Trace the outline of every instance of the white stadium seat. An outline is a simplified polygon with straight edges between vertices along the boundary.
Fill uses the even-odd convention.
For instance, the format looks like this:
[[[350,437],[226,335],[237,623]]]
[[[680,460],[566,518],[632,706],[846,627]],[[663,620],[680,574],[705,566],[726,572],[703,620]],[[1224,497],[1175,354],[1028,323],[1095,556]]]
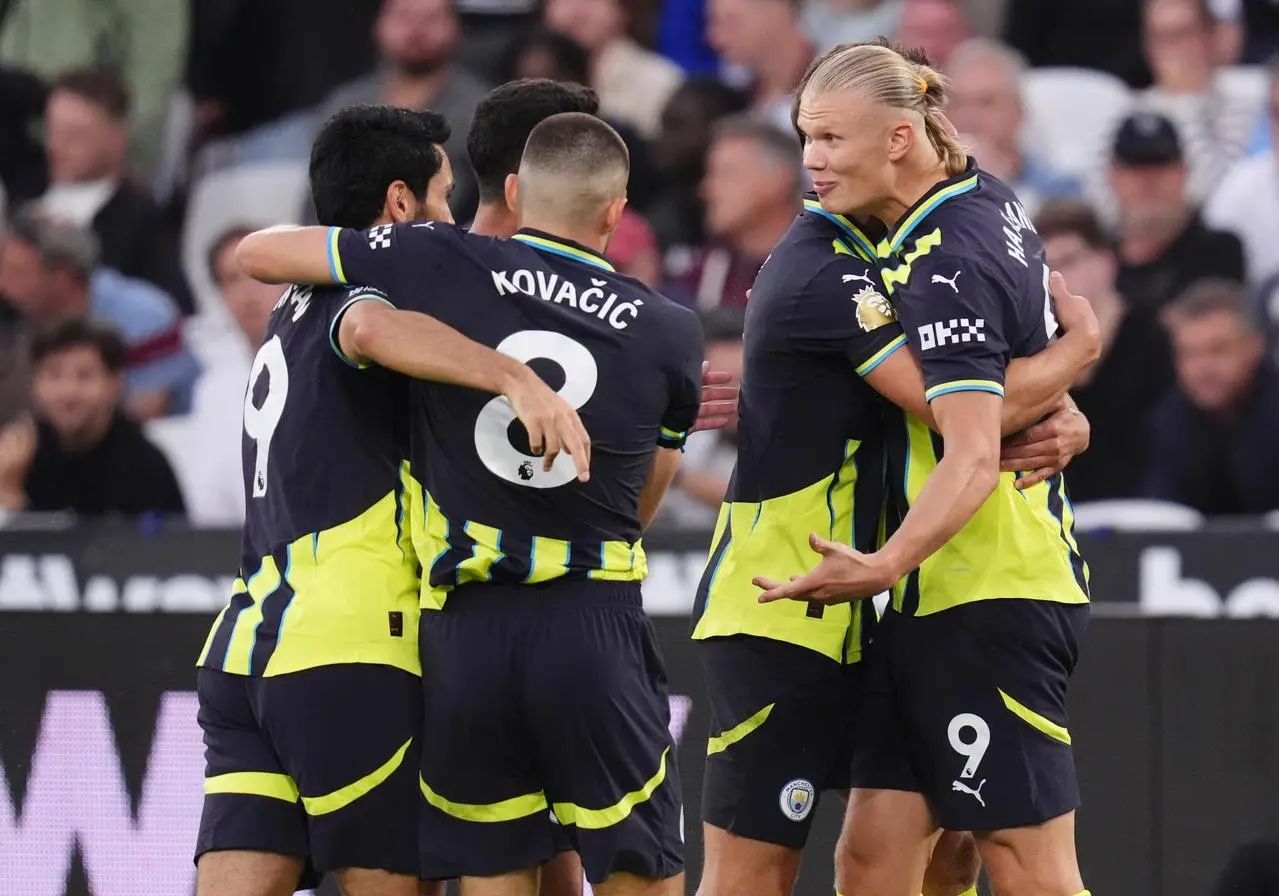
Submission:
[[[1204,516],[1194,509],[1170,502],[1136,499],[1124,499],[1092,502],[1074,505],[1075,527],[1080,531],[1111,529],[1119,531],[1194,531],[1204,524]]]
[[[226,321],[227,313],[221,304],[208,269],[208,253],[214,240],[228,228],[237,224],[264,226],[297,222],[306,196],[307,164],[303,161],[266,163],[215,171],[202,178],[193,189],[187,211],[182,250],[183,266],[194,292],[199,313]]]
[[[1033,68],[1025,73],[1021,84],[1027,116],[1025,131],[1029,145],[1057,169],[1087,180],[1094,179],[1108,151],[1108,144],[1120,120],[1133,105],[1133,94],[1123,82],[1109,74],[1080,68],[1064,67]]]

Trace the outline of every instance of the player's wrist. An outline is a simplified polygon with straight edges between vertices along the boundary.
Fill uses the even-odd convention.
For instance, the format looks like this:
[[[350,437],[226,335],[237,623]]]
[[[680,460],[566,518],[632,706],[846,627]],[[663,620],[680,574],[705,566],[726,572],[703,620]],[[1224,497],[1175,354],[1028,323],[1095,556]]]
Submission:
[[[534,380],[538,379],[536,373],[527,365],[501,354],[501,360],[495,371],[495,387],[494,391],[509,398],[527,388]]]

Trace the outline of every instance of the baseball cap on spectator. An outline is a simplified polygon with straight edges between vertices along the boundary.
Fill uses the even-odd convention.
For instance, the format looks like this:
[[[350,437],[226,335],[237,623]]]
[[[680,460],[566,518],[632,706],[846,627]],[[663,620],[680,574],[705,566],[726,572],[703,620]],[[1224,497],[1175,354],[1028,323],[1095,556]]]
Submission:
[[[1117,164],[1127,166],[1166,165],[1184,161],[1183,149],[1174,123],[1164,115],[1155,112],[1141,111],[1129,115],[1121,124],[1115,135],[1112,151],[1113,161]]]

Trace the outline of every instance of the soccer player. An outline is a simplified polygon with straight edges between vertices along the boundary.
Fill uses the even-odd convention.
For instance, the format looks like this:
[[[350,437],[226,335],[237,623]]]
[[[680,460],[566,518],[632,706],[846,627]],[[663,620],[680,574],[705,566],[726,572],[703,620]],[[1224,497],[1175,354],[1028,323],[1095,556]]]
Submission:
[[[318,873],[333,872],[347,896],[415,896],[418,892],[416,823],[420,798],[416,778],[421,709],[416,640],[419,578],[406,527],[407,381],[382,370],[357,372],[332,353],[330,320],[353,299],[342,289],[291,287],[277,303],[252,369],[245,401],[243,456],[247,505],[240,576],[200,655],[197,684],[206,748],[205,803],[197,850],[199,895],[276,896],[316,882]],[[447,219],[451,175],[439,147],[448,129],[438,114],[359,106],[336,115],[318,136],[311,164],[312,195],[322,220],[362,226],[434,217]],[[587,458],[577,415],[527,367],[413,311],[362,317],[363,302],[342,322],[358,347],[355,359],[505,395],[547,444],[571,444],[585,465]]]
[[[911,417],[890,433],[889,476],[896,530],[881,549],[870,554],[814,537],[822,561],[811,572],[787,583],[760,578],[764,602],[786,597],[817,604],[863,598],[893,586],[893,598],[867,657],[866,685],[855,723],[879,736],[855,744],[852,791],[836,868],[843,890],[874,896],[907,896],[919,882],[936,828],[973,830],[994,890],[1002,896],[1084,893],[1075,851],[1074,814],[1079,798],[1066,715],[1066,693],[1088,616],[1086,569],[1073,538],[1071,508],[1060,474],[1021,492],[999,468],[1001,410],[1009,361],[1041,350],[1059,329],[1051,298],[1064,290],[1043,261],[1043,247],[1014,193],[967,158],[942,118],[946,84],[934,70],[878,45],[833,50],[817,64],[800,97],[799,125],[806,138],[805,159],[825,210],[878,218],[889,230],[877,248],[883,278],[912,349],[919,357],[940,439]]]
[[[706,851],[701,896],[724,896],[744,892],[781,896],[792,891],[815,808],[823,790],[848,788],[848,755],[854,740],[877,737],[874,729],[850,729],[847,723],[856,700],[860,657],[874,627],[874,609],[863,604],[816,605],[758,602],[752,576],[781,577],[817,562],[807,547],[810,531],[865,551],[876,547],[886,497],[883,476],[886,397],[932,424],[920,370],[877,276],[874,242],[856,221],[824,211],[814,196],[774,249],[754,284],[747,317],[738,458],[698,595],[693,633],[706,668],[712,718],[703,801]],[[1093,356],[1086,336],[1074,332],[1037,356],[1012,363],[1002,430],[1015,433],[1052,409]],[[953,896],[975,883],[977,870],[962,837],[940,844],[926,893]],[[1075,413],[1053,424],[1080,451],[1088,433],[1068,427]],[[1073,298],[1070,311],[1089,314],[1085,300]]]
[[[639,539],[679,464],[679,448],[698,413],[702,355],[700,328],[693,314],[616,271],[601,255],[624,207],[629,162],[623,142],[611,128],[588,114],[549,117],[530,133],[518,175],[507,179],[506,195],[522,226],[511,241],[475,236],[444,225],[328,232],[317,227],[250,237],[303,281],[365,282],[547,372],[593,434],[592,476],[581,483],[563,457],[547,472],[523,446],[502,403],[466,390],[415,384],[413,463],[426,477],[425,529],[435,553],[420,552],[432,587],[425,609],[447,592],[441,612],[423,612],[421,649],[426,712],[421,781],[428,806],[422,829],[422,872],[433,879],[460,876],[464,893],[531,894],[537,887],[537,868],[556,848],[545,822],[551,816],[568,834],[598,893],[677,893],[682,886],[681,808],[664,673],[639,590],[647,566]]]

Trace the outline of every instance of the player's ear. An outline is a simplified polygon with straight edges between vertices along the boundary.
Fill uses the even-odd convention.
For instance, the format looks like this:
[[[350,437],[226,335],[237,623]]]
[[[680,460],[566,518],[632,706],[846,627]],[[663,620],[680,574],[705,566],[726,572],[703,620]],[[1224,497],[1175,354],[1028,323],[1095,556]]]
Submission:
[[[507,174],[504,184],[504,195],[507,206],[512,213],[518,213],[518,175],[514,174]]]
[[[620,223],[625,208],[628,200],[624,196],[616,199],[609,203],[605,210],[603,225],[604,225],[604,233],[611,236],[616,230]]]
[[[906,119],[902,119],[897,122],[889,133],[888,144],[889,160],[896,162],[903,158],[914,144],[917,135],[914,125]]]
[[[388,185],[385,201],[384,213],[395,223],[403,223],[411,221],[416,217],[416,200],[407,184],[401,180],[397,180]]]

